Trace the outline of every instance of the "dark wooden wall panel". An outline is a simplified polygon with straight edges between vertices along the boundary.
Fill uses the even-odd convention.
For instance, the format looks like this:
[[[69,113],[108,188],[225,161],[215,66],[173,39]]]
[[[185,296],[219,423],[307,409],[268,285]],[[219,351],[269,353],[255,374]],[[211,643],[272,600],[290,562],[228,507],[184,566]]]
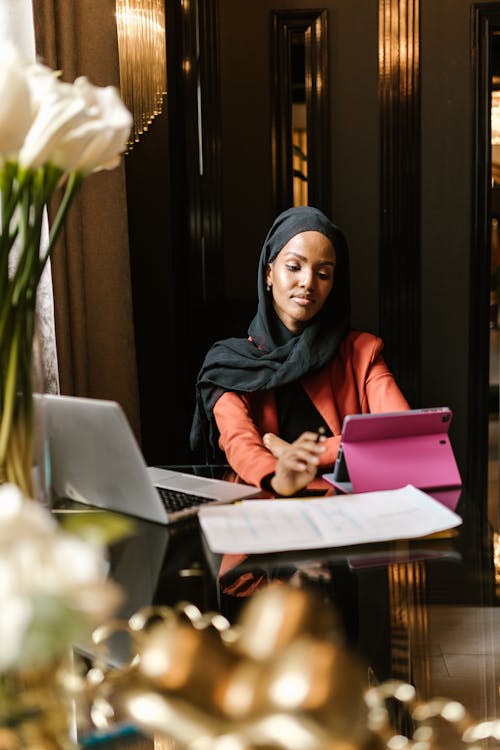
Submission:
[[[380,219],[380,330],[386,345],[387,357],[404,393],[413,405],[419,405],[420,391],[420,147],[419,0],[379,0],[379,85],[381,152]]]

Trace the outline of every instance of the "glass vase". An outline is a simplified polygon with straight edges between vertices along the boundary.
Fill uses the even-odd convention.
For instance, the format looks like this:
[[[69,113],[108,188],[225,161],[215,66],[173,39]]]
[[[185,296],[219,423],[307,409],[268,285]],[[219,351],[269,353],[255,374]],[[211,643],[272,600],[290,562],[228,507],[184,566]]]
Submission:
[[[35,332],[35,313],[31,306],[23,307],[12,306],[0,345],[0,483],[10,482],[17,485],[26,497],[35,498],[33,469],[35,450],[35,414],[33,393],[36,374],[41,369]]]

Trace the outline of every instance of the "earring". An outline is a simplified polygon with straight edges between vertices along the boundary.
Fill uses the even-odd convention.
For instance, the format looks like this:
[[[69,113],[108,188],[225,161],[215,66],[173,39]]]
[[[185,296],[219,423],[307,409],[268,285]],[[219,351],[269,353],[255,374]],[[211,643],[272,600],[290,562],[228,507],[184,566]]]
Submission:
[[[271,284],[269,283],[267,283],[266,288],[267,292],[270,292],[271,290]]]

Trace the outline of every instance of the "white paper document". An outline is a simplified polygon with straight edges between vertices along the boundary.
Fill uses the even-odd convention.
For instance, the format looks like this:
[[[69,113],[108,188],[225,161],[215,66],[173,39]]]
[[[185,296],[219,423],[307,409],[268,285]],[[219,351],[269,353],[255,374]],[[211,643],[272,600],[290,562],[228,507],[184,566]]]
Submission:
[[[199,517],[203,532],[212,551],[218,553],[259,553],[343,546],[419,537],[453,528],[461,524],[462,518],[419,489],[409,485],[402,489],[308,499],[247,500],[235,505],[205,507],[200,510]]]

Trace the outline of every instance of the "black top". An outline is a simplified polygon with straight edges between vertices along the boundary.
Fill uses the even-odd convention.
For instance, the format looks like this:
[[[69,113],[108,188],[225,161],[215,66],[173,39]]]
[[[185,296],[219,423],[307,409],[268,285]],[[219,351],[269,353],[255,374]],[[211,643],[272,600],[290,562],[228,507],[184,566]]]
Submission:
[[[276,395],[279,429],[279,436],[284,440],[291,443],[295,440],[305,431],[317,432],[321,426],[326,437],[331,437],[332,433],[328,425],[318,411],[300,383],[296,381],[276,389]]]

